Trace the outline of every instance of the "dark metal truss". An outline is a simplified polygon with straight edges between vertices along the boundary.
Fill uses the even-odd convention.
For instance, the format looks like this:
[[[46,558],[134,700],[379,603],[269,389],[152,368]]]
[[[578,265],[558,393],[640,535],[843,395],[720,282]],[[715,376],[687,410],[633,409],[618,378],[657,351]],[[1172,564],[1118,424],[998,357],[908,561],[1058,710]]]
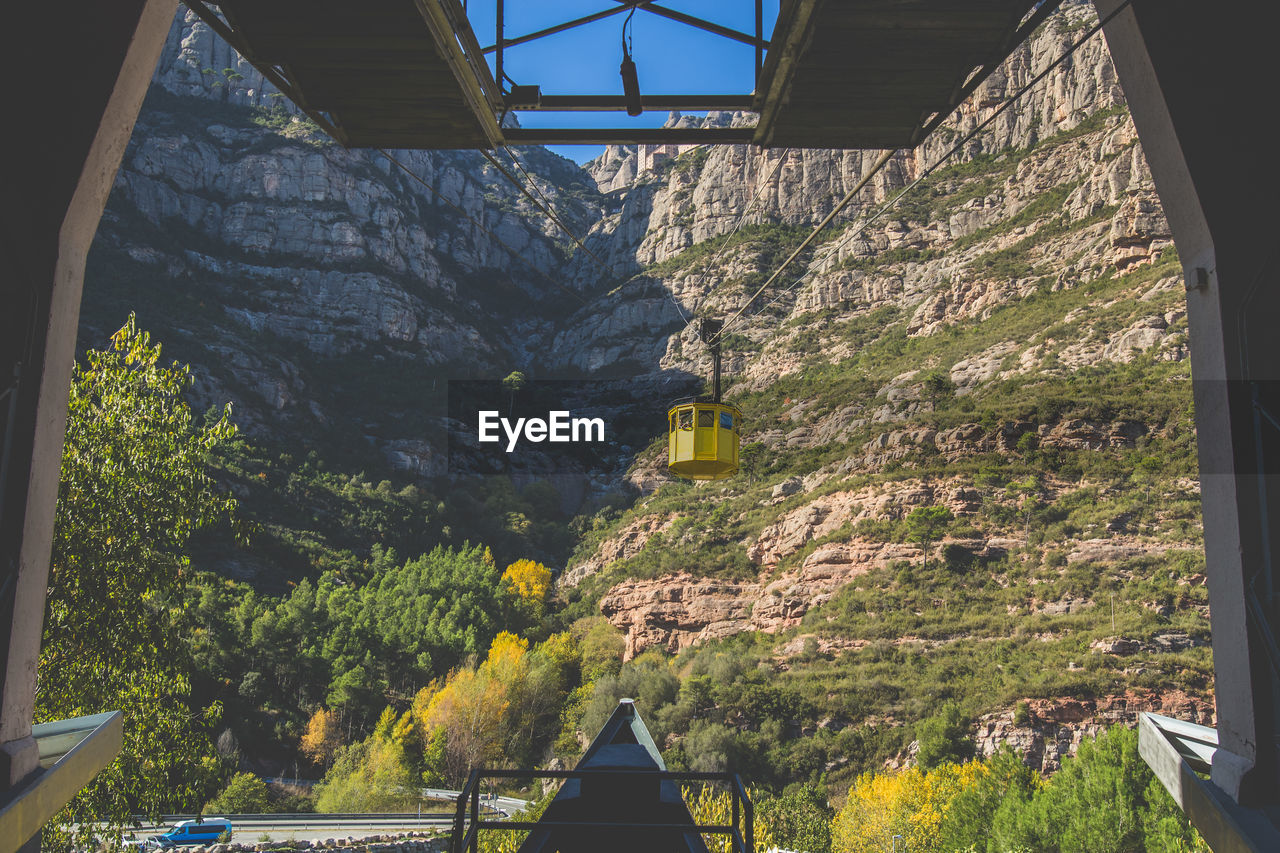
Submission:
[[[641,11],[676,21],[755,48],[754,78],[757,89],[768,43],[763,34],[763,0],[755,0],[755,34],[746,33],[691,15],[662,6],[651,0],[611,0],[616,6],[509,39],[504,34],[505,0],[495,0],[495,42],[481,49],[484,55],[494,54],[495,78],[502,91],[504,111],[622,111],[625,107],[624,97],[611,94],[585,95],[544,95],[534,86],[518,86],[504,71],[505,50],[623,13]],[[511,143],[550,143],[638,141],[639,136],[650,136],[656,141],[704,142],[709,141],[750,141],[752,128],[684,129],[668,128],[651,132],[602,128],[555,128],[519,129],[505,128],[504,135]],[[721,94],[694,94],[643,96],[640,103],[645,110],[730,111],[751,109],[753,93]]]

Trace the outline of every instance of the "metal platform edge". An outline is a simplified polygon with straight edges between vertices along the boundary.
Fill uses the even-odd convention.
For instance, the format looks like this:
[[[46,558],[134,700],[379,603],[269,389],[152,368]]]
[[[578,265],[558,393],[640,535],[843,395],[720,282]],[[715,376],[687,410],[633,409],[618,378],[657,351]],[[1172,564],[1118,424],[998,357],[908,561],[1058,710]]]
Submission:
[[[1280,831],[1274,821],[1276,816],[1260,810],[1244,807],[1235,802],[1217,785],[1198,774],[1210,772],[1218,744],[1217,731],[1211,728],[1148,712],[1138,715],[1139,753],[1164,787],[1216,853],[1266,853],[1280,850]]]
[[[41,831],[42,827],[116,757],[122,745],[123,725],[121,711],[112,711],[32,726],[32,735],[39,749],[41,768],[0,807],[0,853],[15,851]]]

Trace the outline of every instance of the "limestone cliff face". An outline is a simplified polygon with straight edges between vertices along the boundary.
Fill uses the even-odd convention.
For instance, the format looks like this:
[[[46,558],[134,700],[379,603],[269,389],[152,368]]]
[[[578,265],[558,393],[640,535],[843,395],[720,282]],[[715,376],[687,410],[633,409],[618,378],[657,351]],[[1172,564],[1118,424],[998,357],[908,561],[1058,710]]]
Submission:
[[[248,106],[279,108],[294,114],[299,112],[295,106],[197,16],[184,9],[179,12],[171,28],[154,77],[154,83],[171,93]]]
[[[613,370],[638,374],[658,392],[680,393],[679,379],[706,372],[687,323],[694,310],[725,313],[741,307],[742,281],[767,263],[749,242],[697,263],[679,264],[679,253],[744,225],[807,227],[825,215],[875,158],[876,152],[762,151],[747,146],[610,148],[584,171],[538,148],[519,154],[541,189],[609,271],[582,254],[478,155],[464,152],[397,152],[422,185],[373,152],[345,151],[327,140],[203,23],[188,12],[176,18],[105,219],[99,254],[128,259],[130,274],[163,278],[177,291],[217,294],[219,304],[197,346],[173,345],[208,374],[205,402],[228,395],[251,430],[329,419],[317,378],[289,346],[324,359],[391,359],[444,378],[528,368],[545,373]],[[925,333],[1027,294],[1028,280],[960,276],[966,257],[953,254],[878,273],[848,268],[851,261],[888,248],[938,252],[1020,212],[1044,188],[1074,177],[1081,181],[1066,203],[1074,219],[1116,206],[1112,220],[1075,234],[1051,252],[1076,256],[1079,269],[1103,261],[1141,263],[1169,240],[1132,127],[1120,117],[1083,139],[1087,150],[1025,159],[1000,185],[949,214],[941,226],[890,216],[856,239],[825,245],[795,269],[812,276],[779,303],[791,317],[818,310],[902,305],[915,312],[914,328]],[[1096,38],[970,147],[961,159],[1028,146],[1119,103],[1119,91],[1101,40]],[[1078,3],[1024,45],[959,114],[921,149],[901,153],[842,217],[850,220],[906,185],[949,144],[1065,49],[1090,7]],[[759,383],[789,372],[793,361],[775,347],[755,356],[730,352],[727,370]],[[394,463],[425,472],[433,466],[403,451],[422,436],[381,437]],[[1162,330],[1148,323],[1112,347],[1127,351],[1158,345]],[[671,117],[678,125],[750,123],[747,114]],[[245,344],[254,335],[285,341],[282,352]],[[86,318],[99,337],[119,317]],[[743,334],[763,338],[769,328],[748,322]],[[979,257],[990,245],[974,244],[967,257]],[[665,261],[666,272],[641,272]]]
[[[920,564],[927,558],[936,561],[945,547],[959,548],[976,560],[988,559],[1023,546],[1023,539],[996,535],[979,538],[949,537],[931,547],[928,556],[915,544],[879,542],[843,533],[860,522],[899,521],[917,506],[946,506],[961,522],[973,516],[985,500],[1016,505],[1013,499],[983,493],[959,479],[943,482],[916,479],[808,497],[825,479],[818,475],[805,483],[782,483],[773,502],[782,511],[747,544],[746,554],[760,571],[752,581],[698,577],[696,557],[691,556],[689,571],[648,579],[628,579],[613,586],[601,599],[600,611],[624,633],[628,658],[655,646],[675,653],[697,643],[748,631],[774,633],[802,625],[804,616],[868,571],[896,564]],[[639,553],[651,537],[671,529],[674,517],[642,516],[614,536],[602,542],[591,559],[570,568],[560,580],[561,585],[577,584],[615,560],[625,560]],[[1082,540],[1065,557],[1066,563],[1106,568],[1126,559],[1157,557],[1186,549],[1132,537]],[[1097,604],[1092,601],[1030,601],[1021,609],[1028,614],[1070,612]],[[1046,501],[1068,500],[1080,486],[1054,483],[1043,493]],[[826,652],[863,648],[869,641],[853,637],[822,649]],[[780,661],[797,655],[802,647],[793,640],[779,647]]]
[[[745,295],[736,284],[764,265],[749,245],[728,249],[708,271],[706,256],[698,263],[678,264],[680,253],[742,227],[778,224],[805,230],[825,217],[879,156],[875,151],[769,150],[738,146],[612,146],[586,166],[598,184],[619,206],[594,226],[588,242],[620,279],[635,277],[581,311],[573,327],[556,338],[555,351],[564,362],[582,370],[621,356],[644,362],[656,352],[652,323],[636,323],[633,301],[648,299],[676,334],[694,312],[727,314],[739,308]],[[952,255],[878,276],[840,268],[850,260],[888,249],[945,250],[995,222],[1010,219],[1048,188],[1082,179],[1065,205],[1075,220],[1119,204],[1111,227],[1080,234],[1056,251],[1063,256],[1082,244],[1092,251],[1085,264],[1115,253],[1139,262],[1169,242],[1168,234],[1132,124],[1119,117],[1113,124],[1083,136],[1085,151],[1059,150],[1040,159],[1033,155],[988,194],[970,199],[940,222],[922,222],[893,210],[857,238],[826,243],[807,261],[810,279],[778,303],[791,316],[826,308],[894,303],[914,307],[927,297],[932,303],[922,316],[960,317],[1026,293],[1017,280],[991,281],[966,296],[939,294],[965,267],[965,258]],[[1123,97],[1103,41],[1095,36],[945,166],[1032,147],[1046,139],[1075,130],[1084,119],[1112,109],[1123,115]],[[1068,49],[1095,15],[1090,4],[1071,3],[1017,50],[956,114],[918,149],[900,152],[836,221],[854,222],[917,178],[956,142]],[[685,327],[683,342],[670,338],[659,367],[702,372],[703,365],[678,357],[691,349],[691,330]],[[745,124],[755,117],[714,113],[703,119],[673,114],[668,124]],[[567,270],[575,286],[591,291],[602,277],[597,267],[578,261]],[[753,375],[773,376],[777,363],[767,358],[740,366]],[[671,305],[659,309],[654,293],[669,293]],[[807,271],[803,258],[788,281]],[[970,257],[993,247],[974,245]]]
[[[609,579],[599,609],[625,636],[629,656],[655,646],[672,651],[741,632],[790,632],[840,590],[873,569],[925,561],[919,548],[869,539],[858,531],[899,522],[914,506],[944,505],[963,523],[994,500],[1017,518],[1016,499],[975,489],[973,479],[901,479],[891,486],[845,487],[922,456],[962,464],[979,454],[1011,454],[1031,445],[1052,452],[1129,450],[1172,434],[1173,426],[1122,417],[919,424],[934,409],[925,382],[942,382],[959,399],[1018,377],[1059,377],[1106,362],[1179,362],[1187,357],[1185,310],[1169,232],[1103,41],[1092,39],[966,149],[861,231],[851,225],[913,182],[959,138],[1065,51],[1094,18],[1091,6],[1075,3],[1023,45],[944,129],[915,151],[900,152],[832,229],[767,294],[747,303],[777,263],[866,171],[877,152],[760,151],[745,145],[710,148],[612,147],[587,167],[615,207],[594,227],[591,239],[623,280],[582,309],[556,335],[553,351],[566,365],[588,371],[623,359],[649,366],[650,375],[708,375],[709,361],[688,317],[742,314],[724,343],[731,394],[767,393],[784,376],[839,367],[875,339],[874,323],[899,324],[903,340],[941,338],[1040,296],[1080,293],[1077,307],[1013,331],[993,324],[978,348],[942,362],[926,354],[910,369],[842,399],[783,399],[742,437],[767,462],[773,454],[844,447],[842,457],[775,485],[773,497],[748,512],[768,517],[762,527],[733,541],[756,568],[717,573],[703,564],[704,554],[678,539],[686,566],[669,559],[643,561],[646,549],[669,549],[679,517],[664,500],[661,512],[634,511],[617,530],[567,567],[560,585],[573,587],[601,574]],[[1065,561],[1110,571],[1121,562],[1195,550],[1194,536],[1176,544],[1126,535],[1127,518],[1116,516],[1100,531],[1063,545]],[[1023,548],[1025,530],[1011,526],[976,538],[970,533],[945,542],[981,561]],[[661,454],[640,458],[627,477],[646,496],[668,483]],[[1131,289],[1094,302],[1081,293],[1143,268]],[[1025,614],[1062,612],[1095,604],[1055,599],[1025,603]],[[819,652],[836,654],[865,645],[865,639],[821,637]],[[1072,500],[1080,484],[1044,482],[1045,500]],[[576,261],[568,266],[575,285],[589,292],[591,273]],[[778,641],[779,666],[801,652],[794,637]],[[1196,483],[1171,484],[1168,494],[1195,497]],[[725,548],[725,537],[707,532],[708,551]],[[746,116],[712,115],[708,123],[745,122]],[[742,222],[746,235],[724,239]]]
[[[733,229],[743,211],[751,208],[745,223],[780,222],[800,226],[820,222],[877,158],[880,152],[849,151],[837,152],[821,149],[762,150],[752,146],[612,146],[586,166],[603,192],[629,195],[640,187],[655,187],[618,222],[624,238],[613,242],[617,251],[636,237],[631,219],[646,218],[648,227],[634,244],[635,260],[641,266],[663,261],[678,251]],[[1067,2],[1060,17],[1056,17],[1015,50],[943,126],[917,149],[902,152],[872,183],[871,189],[847,208],[841,219],[854,220],[866,206],[878,204],[950,149],[952,145],[1063,54],[1096,18],[1090,3]],[[1000,116],[956,158],[962,162],[984,153],[1027,148],[1056,133],[1070,130],[1093,113],[1125,103],[1103,40],[1095,36],[1079,48],[1069,61],[1055,69],[1033,92]],[[671,113],[668,126],[738,126],[754,124],[754,115],[713,113],[703,119]],[[679,154],[701,149],[697,167],[669,168]]]
[[[921,149],[899,152],[831,229],[770,291],[749,305],[748,299],[805,233],[865,174],[879,152],[614,145],[584,169],[539,148],[516,155],[558,212],[604,264],[586,257],[476,152],[392,152],[412,175],[372,151],[345,151],[327,139],[190,13],[177,16],[110,201],[86,277],[83,343],[98,346],[132,308],[172,355],[195,366],[198,406],[234,402],[236,420],[251,434],[303,448],[319,429],[377,449],[389,467],[428,478],[448,476],[439,405],[448,379],[503,376],[517,367],[537,376],[619,376],[638,399],[660,401],[689,393],[710,367],[690,319],[744,311],[725,343],[725,369],[734,392],[760,392],[816,364],[839,367],[873,337],[853,334],[855,324],[895,323],[904,341],[945,339],[957,327],[1046,294],[1078,294],[1125,271],[1152,269],[1138,289],[1046,318],[1042,328],[989,335],[958,359],[917,363],[829,406],[788,397],[743,436],[760,456],[844,446],[843,456],[778,483],[751,512],[768,518],[734,544],[746,557],[733,577],[708,577],[696,555],[658,576],[625,577],[626,563],[672,534],[680,518],[669,508],[637,512],[563,569],[561,588],[607,577],[599,608],[625,635],[629,656],[655,646],[671,650],[745,631],[777,632],[776,666],[783,670],[811,651],[833,656],[865,647],[864,637],[807,634],[815,610],[870,571],[926,559],[918,546],[878,541],[857,525],[898,523],[916,505],[945,505],[962,521],[992,500],[1016,518],[1018,495],[981,493],[969,479],[903,476],[890,485],[849,485],[920,454],[954,463],[978,453],[1134,449],[1174,428],[1124,416],[993,423],[966,416],[935,428],[910,421],[931,411],[929,383],[946,382],[957,398],[981,394],[988,384],[1150,356],[1168,363],[1188,357],[1180,280],[1168,262],[1171,237],[1102,39],[1095,38],[896,206],[858,232],[853,224],[921,176],[949,147],[1067,49],[1093,15],[1091,4],[1069,1]],[[1112,721],[1119,702],[1113,696],[1091,708],[1036,705],[1026,726],[998,714],[982,721],[980,748],[1021,738],[1049,770],[1097,720]],[[525,474],[553,482],[572,511],[613,490],[650,495],[668,481],[663,457],[626,447],[592,470],[539,468]],[[1118,516],[1061,549],[1065,564],[1105,567],[1187,548],[1135,535]],[[1021,547],[1021,528],[946,540],[980,560]],[[1091,598],[1048,595],[1019,604],[1027,614],[1074,614],[1097,606]],[[754,116],[670,116],[673,124],[748,124]],[[1043,499],[1068,499],[1083,484],[1044,482]],[[661,414],[639,430],[638,447],[661,430]],[[1170,484],[1171,498],[1195,497],[1196,482]],[[1129,641],[1121,636],[1096,654],[1124,654]],[[900,645],[963,641],[901,637]]]
[[[121,310],[92,310],[96,298],[112,302],[112,288],[95,280],[145,282],[164,298],[144,298],[129,306],[202,376],[198,404],[233,401],[237,419],[250,433],[281,438],[346,417],[383,449],[390,464],[426,475],[442,474],[443,450],[419,433],[388,430],[385,411],[334,411],[331,362],[376,376],[403,370],[427,375],[441,392],[448,379],[498,375],[528,364],[546,332],[567,313],[561,300],[547,298],[569,253],[565,237],[477,152],[392,152],[411,175],[377,152],[344,150],[326,138],[190,12],[177,15],[109,203],[89,272],[85,343],[99,343],[123,318]],[[605,205],[593,182],[574,164],[539,148],[516,154],[563,218],[582,231],[601,217]]]
[[[385,412],[349,412],[330,393],[336,361],[350,374],[415,373],[439,383],[464,376],[503,375],[517,366],[540,375],[627,374],[661,397],[685,393],[708,366],[688,321],[695,314],[735,312],[780,253],[749,239],[720,252],[718,241],[737,226],[804,230],[825,214],[869,166],[876,152],[702,147],[612,147],[584,170],[541,149],[523,149],[518,156],[560,214],[604,262],[606,271],[580,252],[475,152],[394,152],[416,179],[372,151],[345,151],[330,142],[198,19],[186,12],[177,16],[104,220],[87,286],[93,305],[95,270],[107,278],[150,281],[164,295],[133,305],[203,377],[199,403],[232,399],[247,430],[277,436],[351,417],[393,465],[425,475],[442,474],[442,449],[420,432],[393,427]],[[735,331],[752,345],[727,352],[726,372],[758,389],[799,368],[790,321],[824,310],[855,314],[889,306],[911,313],[911,333],[926,336],[1024,297],[1042,285],[1039,276],[984,271],[982,259],[1035,233],[1044,218],[1031,215],[1047,190],[1068,186],[1060,206],[1074,226],[1034,247],[1034,263],[1059,269],[1054,288],[1073,288],[1105,267],[1122,268],[1157,258],[1170,239],[1102,42],[1095,38],[965,151],[958,163],[988,156],[996,176],[952,210],[896,210],[858,235],[836,235],[796,264],[800,285],[758,300]],[[911,181],[949,145],[1066,48],[1092,13],[1088,4],[1068,4],[1066,17],[1041,28],[922,149],[900,153],[841,218],[851,221]],[[1068,366],[1155,349],[1185,358],[1179,316],[1162,311],[1053,355]],[[955,367],[952,379],[963,388],[1037,367],[1048,351],[1009,340]],[[766,444],[829,443],[868,418],[897,419],[892,406],[868,412],[856,406],[760,439]],[[86,311],[86,341],[101,341],[123,317],[113,310]],[[680,125],[750,123],[751,115],[671,116]],[[911,259],[873,267],[865,262],[888,252]],[[649,490],[662,476],[638,472],[630,480]],[[1076,133],[1070,145],[1036,146],[1042,139]],[[849,353],[837,343],[824,350],[833,362]],[[897,451],[868,448],[868,464]],[[956,176],[937,191],[964,183]]]

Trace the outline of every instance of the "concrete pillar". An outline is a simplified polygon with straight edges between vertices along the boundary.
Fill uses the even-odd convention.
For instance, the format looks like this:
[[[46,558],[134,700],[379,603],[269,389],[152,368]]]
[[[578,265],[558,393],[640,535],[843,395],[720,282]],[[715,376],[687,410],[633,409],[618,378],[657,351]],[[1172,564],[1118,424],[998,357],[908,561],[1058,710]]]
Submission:
[[[1280,532],[1275,509],[1280,502],[1276,460],[1280,458],[1280,434],[1256,429],[1253,396],[1274,397],[1280,376],[1275,241],[1275,170],[1269,164],[1274,144],[1266,134],[1268,103],[1261,87],[1275,79],[1266,29],[1250,18],[1258,7],[1241,1],[1206,5],[1193,0],[1134,0],[1104,31],[1182,261],[1186,283],[1211,620],[1220,747],[1213,761],[1212,781],[1238,803],[1249,806],[1276,804],[1280,796],[1276,749],[1277,664],[1267,630],[1277,621],[1271,543]],[[1114,11],[1122,0],[1095,0],[1100,16]]]
[[[120,0],[110,3],[30,3],[6,12],[1,60],[8,85],[5,152],[0,161],[5,190],[0,212],[3,289],[0,305],[0,388],[11,387],[3,406],[4,468],[0,491],[0,646],[4,653],[0,679],[0,794],[22,785],[37,767],[36,746],[30,735],[69,385],[74,356],[85,259],[177,6],[175,0]]]

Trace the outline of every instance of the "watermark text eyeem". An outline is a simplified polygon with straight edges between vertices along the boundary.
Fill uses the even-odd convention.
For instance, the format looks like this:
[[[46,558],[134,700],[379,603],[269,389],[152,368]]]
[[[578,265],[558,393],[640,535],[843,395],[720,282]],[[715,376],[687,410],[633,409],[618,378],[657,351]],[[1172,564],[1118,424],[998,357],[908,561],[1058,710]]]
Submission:
[[[603,442],[605,438],[605,424],[602,418],[572,417],[569,411],[550,411],[547,418],[516,418],[513,422],[495,410],[480,410],[478,425],[478,441],[482,443],[494,443],[502,440],[499,430],[507,436],[506,453],[512,453],[521,437],[532,443],[547,441],[554,443],[583,442]]]

